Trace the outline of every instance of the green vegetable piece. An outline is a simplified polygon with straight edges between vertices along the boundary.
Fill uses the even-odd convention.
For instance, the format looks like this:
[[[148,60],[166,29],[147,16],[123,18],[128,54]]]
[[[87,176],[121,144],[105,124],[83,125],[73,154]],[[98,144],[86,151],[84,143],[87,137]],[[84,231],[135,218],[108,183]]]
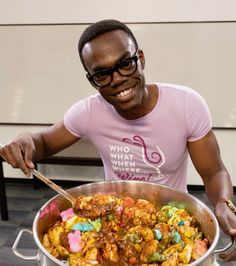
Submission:
[[[107,220],[110,221],[114,219],[114,216],[112,214],[108,214],[107,216]]]
[[[160,230],[161,229],[154,229],[154,233],[155,237],[158,241],[162,239],[162,234]]]
[[[147,261],[152,263],[155,262],[162,262],[166,260],[167,259],[166,256],[158,252],[154,252],[150,254],[149,255],[147,259]]]
[[[172,236],[172,242],[173,244],[177,244],[180,243],[181,239],[181,237],[179,233],[177,232],[179,231],[173,230],[171,234]]]
[[[174,214],[178,209],[179,208],[173,207],[170,209],[169,208],[168,215],[170,217],[172,217]]]
[[[143,239],[142,238],[140,234],[136,233],[131,233],[129,236],[130,241],[133,243],[141,243]]]
[[[187,209],[187,207],[185,203],[175,202],[170,202],[169,201],[168,206],[175,207],[179,209]]]
[[[99,232],[101,228],[101,222],[99,217],[98,219],[97,219],[93,221],[89,219],[88,218],[89,223],[91,223],[97,232]]]

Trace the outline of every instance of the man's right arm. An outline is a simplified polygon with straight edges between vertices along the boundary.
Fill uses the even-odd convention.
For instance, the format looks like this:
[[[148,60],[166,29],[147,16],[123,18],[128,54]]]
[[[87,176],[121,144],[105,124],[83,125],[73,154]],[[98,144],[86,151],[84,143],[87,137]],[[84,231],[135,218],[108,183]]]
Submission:
[[[47,129],[41,132],[32,134],[33,133],[25,133],[20,135],[15,138],[9,143],[0,149],[0,156],[10,165],[15,168],[20,168],[26,175],[30,176],[30,169],[34,168],[33,161],[37,161],[41,159],[52,155],[64,149],[79,140],[79,138],[70,133],[65,127],[63,121],[59,121]]]

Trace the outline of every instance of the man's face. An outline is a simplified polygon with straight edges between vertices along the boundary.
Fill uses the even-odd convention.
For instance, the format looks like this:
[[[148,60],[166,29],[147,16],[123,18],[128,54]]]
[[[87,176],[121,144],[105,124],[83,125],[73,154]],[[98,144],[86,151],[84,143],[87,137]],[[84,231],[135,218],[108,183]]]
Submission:
[[[110,84],[102,87],[94,86],[100,93],[105,100],[114,106],[118,113],[124,117],[130,119],[136,118],[140,116],[143,108],[145,92],[145,81],[143,72],[144,62],[144,56],[142,52],[138,51],[136,54],[139,58],[137,62],[137,69],[131,76],[123,76],[116,71],[111,76],[112,80]],[[98,71],[113,67],[117,64],[133,56],[136,50],[135,46],[131,38],[122,30],[115,30],[101,35],[86,44],[82,51],[84,61],[89,74],[91,75],[98,72]]]

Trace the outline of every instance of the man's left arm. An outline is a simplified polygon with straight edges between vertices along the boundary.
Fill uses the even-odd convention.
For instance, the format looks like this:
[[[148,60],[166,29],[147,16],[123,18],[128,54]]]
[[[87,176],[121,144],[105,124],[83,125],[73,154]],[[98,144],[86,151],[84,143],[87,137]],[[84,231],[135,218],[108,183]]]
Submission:
[[[233,188],[230,176],[222,161],[218,144],[215,136],[212,129],[206,136],[201,139],[196,141],[188,142],[188,150],[193,163],[197,171],[202,178],[203,182],[205,186],[205,190],[207,195],[215,209],[215,214],[223,231],[227,234],[231,235],[236,236],[236,216],[231,210],[228,206],[225,201],[226,199],[232,200],[233,196]]]

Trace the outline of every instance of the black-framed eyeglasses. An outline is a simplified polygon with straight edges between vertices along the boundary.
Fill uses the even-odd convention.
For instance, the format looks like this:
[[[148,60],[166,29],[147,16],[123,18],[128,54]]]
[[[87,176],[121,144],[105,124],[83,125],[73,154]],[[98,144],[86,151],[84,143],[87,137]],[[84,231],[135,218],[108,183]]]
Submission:
[[[138,56],[136,56],[138,49],[137,49],[132,57],[127,58],[119,62],[114,66],[110,68],[105,69],[98,71],[93,74],[87,73],[86,75],[89,81],[93,83],[96,86],[101,88],[107,86],[112,82],[113,78],[113,74],[116,70],[121,76],[129,76],[133,75],[136,71],[137,70],[137,66]]]

